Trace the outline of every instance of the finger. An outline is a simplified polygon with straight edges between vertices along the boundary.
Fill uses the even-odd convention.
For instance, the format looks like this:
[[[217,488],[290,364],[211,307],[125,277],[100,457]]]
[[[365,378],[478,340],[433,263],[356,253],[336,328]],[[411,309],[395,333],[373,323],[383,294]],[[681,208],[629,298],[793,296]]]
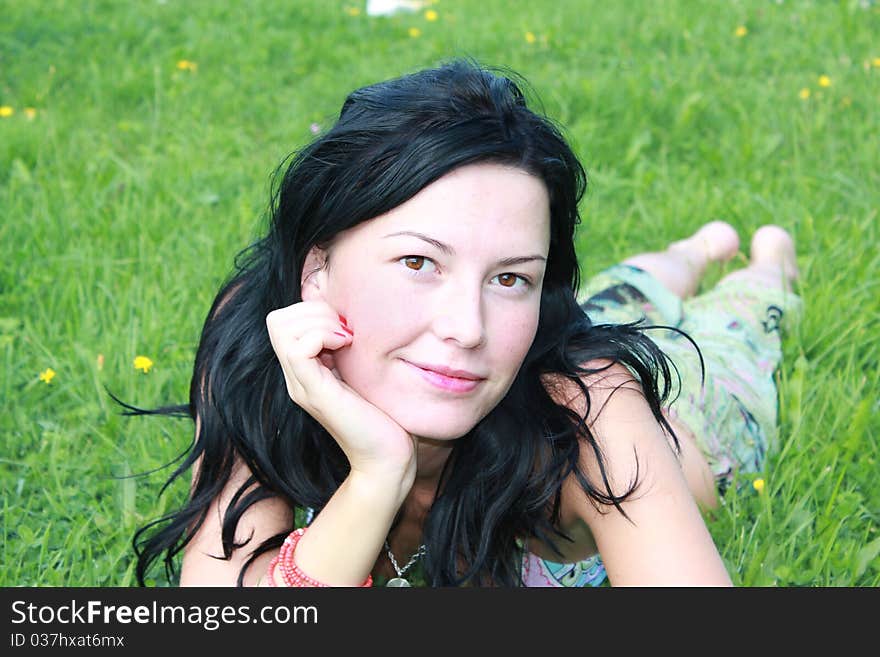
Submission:
[[[267,316],[267,328],[272,338],[277,339],[280,335],[285,338],[292,337],[296,339],[300,338],[308,332],[315,329],[322,329],[328,332],[333,332],[351,335],[352,331],[338,319],[338,315],[329,315],[322,313],[317,315],[307,316],[295,316],[273,315]]]
[[[336,323],[328,323],[324,320],[320,320],[317,324],[312,324],[305,327],[301,325],[296,328],[279,328],[275,317],[268,320],[270,341],[275,352],[283,364],[287,358],[302,359],[315,358],[323,351],[332,351],[351,344],[352,334]],[[329,368],[333,369],[333,363],[325,363]],[[311,334],[311,338],[305,338]]]
[[[291,343],[282,362],[286,361],[287,365],[286,372],[294,385],[294,391],[299,399],[295,400],[317,405],[328,393],[327,386],[337,383],[337,378],[329,368],[321,362],[319,355],[326,350],[333,350],[344,346],[351,338],[343,333],[328,332],[321,329],[313,329]]]
[[[317,360],[333,374],[336,378],[341,380],[341,376],[338,371],[336,365],[335,353],[340,349],[350,346],[352,343],[352,334],[335,330],[334,335],[343,338],[342,343],[337,346],[332,340],[328,341],[325,340],[325,348],[317,355]]]
[[[335,350],[350,343],[353,335],[351,331],[337,322],[323,317],[300,321],[290,324],[285,324],[276,317],[267,317],[267,328],[272,346],[277,355],[294,352],[299,355],[297,344],[306,334],[317,331],[327,334],[327,342],[324,348]],[[315,357],[317,354],[310,354],[302,357]]]
[[[292,322],[296,322],[302,320],[325,318],[330,321],[335,321],[345,325],[347,320],[332,307],[327,303],[323,301],[304,301],[271,311],[269,314],[275,322],[282,325]]]
[[[328,350],[324,350],[319,354],[318,359],[337,379],[341,379],[341,376],[338,371],[336,366],[336,362],[334,357],[334,353]]]

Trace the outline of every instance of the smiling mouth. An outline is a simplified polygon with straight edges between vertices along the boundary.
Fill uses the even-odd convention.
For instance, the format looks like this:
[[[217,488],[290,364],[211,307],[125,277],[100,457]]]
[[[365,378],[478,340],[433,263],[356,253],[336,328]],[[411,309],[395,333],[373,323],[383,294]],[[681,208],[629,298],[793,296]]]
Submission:
[[[425,368],[405,360],[403,361],[422,377],[422,379],[434,387],[447,392],[460,393],[470,392],[479,386],[486,379],[480,378],[467,378],[443,374],[434,370]]]

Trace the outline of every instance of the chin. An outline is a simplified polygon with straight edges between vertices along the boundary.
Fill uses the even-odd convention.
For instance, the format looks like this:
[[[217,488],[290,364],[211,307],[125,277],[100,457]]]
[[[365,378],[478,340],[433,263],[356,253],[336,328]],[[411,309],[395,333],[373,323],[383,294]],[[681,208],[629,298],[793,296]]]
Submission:
[[[466,418],[459,415],[450,417],[448,413],[442,415],[408,410],[400,413],[388,412],[391,417],[410,434],[422,438],[445,441],[454,440],[465,435],[477,424],[481,417]]]

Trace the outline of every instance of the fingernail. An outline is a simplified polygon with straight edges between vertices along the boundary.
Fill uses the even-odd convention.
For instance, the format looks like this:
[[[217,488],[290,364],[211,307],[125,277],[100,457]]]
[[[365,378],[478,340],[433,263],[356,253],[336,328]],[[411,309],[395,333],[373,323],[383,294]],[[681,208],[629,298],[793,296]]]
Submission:
[[[348,326],[344,325],[341,328],[351,336],[353,336],[353,332]]]
[[[346,338],[351,337],[351,336],[344,333],[338,331],[334,331],[333,333],[341,337]]]

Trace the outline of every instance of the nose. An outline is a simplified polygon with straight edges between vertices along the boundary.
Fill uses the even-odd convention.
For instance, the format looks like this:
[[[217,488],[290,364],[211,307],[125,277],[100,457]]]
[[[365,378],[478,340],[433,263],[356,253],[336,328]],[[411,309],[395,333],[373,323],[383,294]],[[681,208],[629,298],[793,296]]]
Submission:
[[[483,305],[483,298],[479,286],[447,285],[446,294],[439,296],[433,323],[434,333],[442,340],[455,342],[463,348],[473,349],[482,345],[486,338]]]

